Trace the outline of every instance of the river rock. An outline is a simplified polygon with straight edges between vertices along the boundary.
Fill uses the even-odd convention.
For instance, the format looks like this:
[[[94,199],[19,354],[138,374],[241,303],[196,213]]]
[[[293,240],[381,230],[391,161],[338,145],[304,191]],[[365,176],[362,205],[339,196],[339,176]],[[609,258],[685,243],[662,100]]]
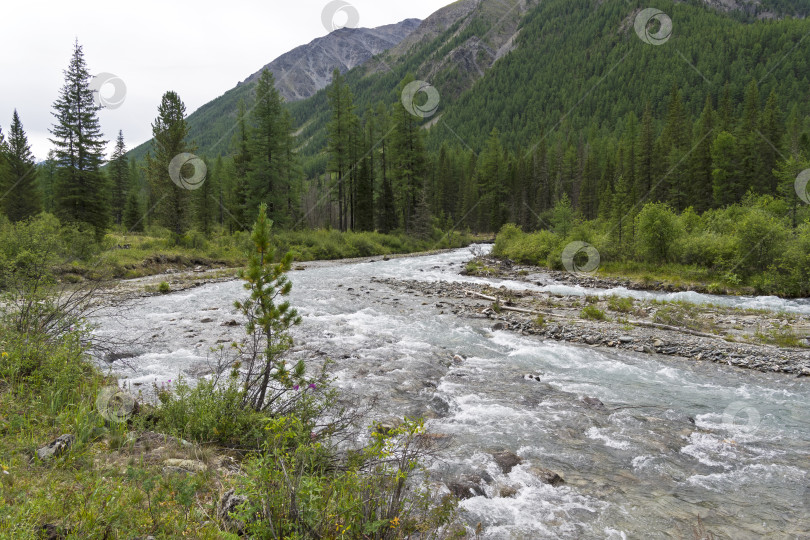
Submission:
[[[201,323],[209,323],[214,322],[214,319],[212,318],[207,317],[200,320]]]
[[[440,415],[447,415],[450,409],[450,404],[446,400],[440,396],[434,395],[429,404],[430,408]]]
[[[582,398],[583,402],[588,408],[598,410],[606,410],[605,405],[597,398],[596,398],[586,396]]]
[[[502,451],[498,452],[495,452],[491,454],[498,465],[504,474],[509,474],[514,467],[522,463],[523,459],[510,451]]]
[[[221,324],[221,326],[232,327],[240,326],[239,325],[239,323],[235,320],[230,320],[232,321],[228,321]]]
[[[487,496],[480,484],[482,479],[475,475],[466,475],[448,483],[447,486],[451,493],[457,498],[461,500],[479,496]]]
[[[565,483],[563,478],[558,474],[550,470],[540,467],[532,467],[528,470],[543,482],[552,486],[555,487]]]
[[[74,435],[70,434],[64,434],[59,437],[45,446],[40,448],[36,451],[38,458],[43,461],[46,461],[60,456],[71,448],[75,441]]]
[[[517,493],[517,489],[511,486],[507,485],[502,485],[499,489],[499,497],[504,498],[514,498]]]
[[[503,330],[506,328],[506,324],[502,322],[498,322],[494,324],[492,328],[493,331]]]

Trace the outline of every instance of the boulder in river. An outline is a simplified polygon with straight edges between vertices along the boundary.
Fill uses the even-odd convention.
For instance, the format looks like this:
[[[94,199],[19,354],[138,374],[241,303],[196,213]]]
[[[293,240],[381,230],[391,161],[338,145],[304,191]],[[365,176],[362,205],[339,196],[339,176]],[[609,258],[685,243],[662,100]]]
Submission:
[[[582,400],[586,407],[597,410],[606,410],[605,405],[597,398],[596,398],[586,396],[582,398]]]
[[[510,451],[507,450],[503,451],[495,452],[491,454],[498,465],[504,474],[509,474],[514,467],[522,463],[523,459]]]
[[[558,486],[565,483],[564,479],[558,474],[548,469],[540,467],[531,467],[528,471],[538,478],[544,483],[548,484],[554,487]]]
[[[447,415],[450,409],[450,404],[442,397],[438,395],[434,395],[429,404],[430,408],[439,415],[442,416]]]
[[[482,480],[478,475],[464,475],[455,480],[449,482],[447,486],[451,493],[457,498],[461,500],[479,496],[487,496],[480,484]]]

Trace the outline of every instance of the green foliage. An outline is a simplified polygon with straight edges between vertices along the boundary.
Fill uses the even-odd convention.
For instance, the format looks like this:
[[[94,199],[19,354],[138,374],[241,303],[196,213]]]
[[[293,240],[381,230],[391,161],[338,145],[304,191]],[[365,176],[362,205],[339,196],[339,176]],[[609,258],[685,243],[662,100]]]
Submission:
[[[126,148],[122,130],[119,131],[115,147],[110,161],[109,172],[111,192],[110,201],[112,208],[112,216],[114,224],[118,225],[122,224],[124,215],[125,207],[128,198],[130,174],[129,173],[129,165],[126,155]]]
[[[262,435],[260,427],[261,416],[252,410],[244,407],[242,389],[235,374],[224,381],[200,380],[193,387],[182,379],[168,389],[163,389],[158,393],[161,404],[159,418],[157,426],[163,431],[188,440],[206,443],[216,443],[231,447],[258,448]]]
[[[40,198],[36,183],[37,172],[34,157],[31,153],[29,143],[18,114],[15,108],[12,118],[9,134],[7,150],[0,134],[0,188],[3,192],[2,205],[3,210],[8,218],[13,221],[19,221],[36,215],[41,209]]]
[[[798,335],[790,325],[779,325],[764,332],[757,332],[755,337],[762,342],[774,345],[779,347],[794,348],[807,347],[806,343],[802,338],[803,336]]]
[[[666,262],[674,258],[674,250],[680,237],[683,233],[681,224],[677,216],[668,205],[659,203],[646,204],[636,218],[637,237],[636,242],[636,247],[643,260],[655,263]]]
[[[636,221],[637,234],[634,243],[624,252],[615,252],[608,235],[612,225],[602,220],[586,221],[565,239],[549,231],[523,233],[513,225],[506,225],[497,237],[493,254],[529,264],[539,264],[558,269],[561,246],[584,235],[600,251],[602,272],[609,268],[612,274],[667,277],[680,281],[705,284],[714,282],[717,290],[722,291],[724,286],[741,292],[741,286],[753,287],[757,292],[793,297],[807,296],[810,292],[807,280],[810,274],[810,221],[803,222],[795,229],[791,228],[792,217],[783,198],[747,196],[743,204],[710,210],[701,215],[688,208],[679,216],[666,205],[659,203],[645,205]],[[810,213],[804,208],[799,208],[800,215],[810,218]],[[650,272],[650,263],[656,264],[655,270]]]
[[[37,321],[19,330],[4,295],[4,317],[0,322],[0,498],[0,537],[36,539],[43,523],[52,523],[65,536],[95,539],[152,535],[170,538],[185,536],[213,539],[238,537],[222,521],[211,519],[217,494],[230,485],[249,495],[248,504],[236,512],[250,534],[260,537],[282,533],[285,538],[306,538],[315,530],[322,537],[400,538],[417,535],[424,538],[460,537],[464,531],[456,527],[456,502],[450,498],[435,500],[428,489],[418,485],[415,478],[423,459],[431,455],[430,437],[424,435],[422,422],[407,420],[397,428],[374,431],[368,444],[343,455],[330,437],[335,433],[339,441],[358,440],[357,433],[346,435],[355,418],[337,406],[323,374],[316,383],[303,379],[302,364],[275,378],[281,385],[269,396],[275,404],[260,412],[245,404],[245,396],[252,396],[239,370],[244,364],[231,364],[227,379],[203,379],[193,387],[183,382],[158,390],[159,407],[141,404],[141,412],[130,423],[110,424],[97,412],[95,400],[102,387],[112,383],[102,378],[88,356],[82,305],[60,304],[36,284],[54,281],[47,273],[56,247],[63,246],[59,222],[51,215],[12,224],[4,221],[0,233],[6,283],[13,283],[23,305],[52,302],[73,325],[65,330]],[[243,465],[245,474],[225,476],[211,466],[204,472],[176,474],[144,457],[143,452],[165,452],[204,461],[222,448],[193,446],[139,447],[140,433],[127,431],[137,426],[157,429],[199,442],[253,450]],[[279,264],[261,262],[273,259],[263,207],[253,237],[256,250],[248,275],[254,326],[283,331],[268,315],[286,313],[289,323],[296,314],[273,303],[271,283],[279,294],[290,291],[282,275],[289,267],[289,256]],[[31,450],[64,432],[77,438],[70,450],[50,464],[30,460]],[[290,384],[299,380],[308,383],[303,389]]]
[[[169,284],[167,282],[163,281],[158,285],[158,292],[162,294],[167,294],[171,292],[171,288]]]
[[[247,334],[256,336],[264,347],[258,354],[253,350],[249,354],[245,384],[245,402],[258,411],[272,407],[277,397],[287,388],[304,383],[304,367],[302,361],[290,372],[280,356],[291,346],[292,341],[288,333],[289,328],[300,323],[301,319],[296,310],[283,298],[289,295],[292,285],[286,274],[291,269],[292,253],[288,251],[276,264],[275,259],[275,248],[270,245],[270,229],[272,225],[266,214],[266,205],[262,204],[251,237],[254,248],[249,259],[248,269],[240,272],[240,277],[246,281],[244,287],[251,293],[248,299],[234,303],[247,319]],[[272,389],[271,381],[280,384],[282,389]]]
[[[656,312],[653,320],[657,323],[701,331],[710,331],[714,329],[714,325],[710,321],[699,316],[699,312],[695,305],[684,302],[669,302],[664,304]]]
[[[593,320],[602,321],[607,319],[606,313],[595,306],[591,305],[587,305],[581,310],[580,315],[581,318],[587,320]]]
[[[561,243],[561,238],[556,234],[546,230],[525,234],[516,226],[512,224],[506,224],[497,236],[493,252],[495,256],[507,257],[520,263],[546,265],[550,255]]]
[[[68,68],[65,72],[65,83],[53,105],[56,122],[51,131],[55,147],[56,177],[54,192],[57,214],[63,219],[69,222],[87,223],[94,228],[97,241],[101,239],[109,222],[109,205],[107,199],[106,179],[99,169],[104,160],[103,149],[106,142],[102,138],[98,115],[99,107],[95,105],[93,93],[90,87],[91,75],[85,63],[82,47],[76,41]]]
[[[339,469],[331,466],[327,447],[313,440],[312,428],[292,416],[266,420],[264,453],[250,461],[244,487],[250,501],[239,515],[249,534],[259,537],[308,538],[317,537],[346,538],[395,539],[417,535],[421,538],[442,538],[461,533],[452,527],[456,518],[455,505],[450,497],[438,502],[432,500],[428,489],[411,483],[411,478],[418,470],[420,460],[429,449],[429,438],[425,437],[423,422],[407,419],[392,430],[375,430],[369,445],[352,452],[348,463]]]
[[[630,313],[634,310],[635,299],[628,297],[612,296],[614,295],[608,297],[608,309],[612,311],[623,313]]]
[[[190,191],[177,185],[169,175],[169,164],[181,153],[194,151],[194,147],[187,143],[188,127],[185,118],[185,105],[176,92],[168,91],[162,97],[158,109],[158,115],[152,125],[152,142],[151,152],[146,159],[146,170],[150,193],[149,205],[154,213],[157,223],[171,231],[178,238],[189,229],[191,218]],[[193,173],[185,171],[192,166],[187,164],[177,173],[191,178]]]

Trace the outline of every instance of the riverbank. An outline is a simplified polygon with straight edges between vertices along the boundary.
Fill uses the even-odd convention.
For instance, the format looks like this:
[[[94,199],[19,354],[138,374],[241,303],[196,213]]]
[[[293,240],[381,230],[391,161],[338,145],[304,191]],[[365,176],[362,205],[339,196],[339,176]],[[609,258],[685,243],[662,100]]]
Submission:
[[[593,347],[605,347],[647,354],[665,355],[719,363],[766,372],[776,372],[810,377],[810,351],[806,337],[810,335],[810,317],[799,314],[758,310],[748,310],[709,305],[613,297],[587,296],[583,297],[522,290],[518,291],[478,284],[381,279],[379,281],[411,295],[420,295],[432,300],[422,303],[440,312],[451,312],[464,317],[487,318],[493,321],[492,330],[509,331]],[[530,282],[531,268],[514,265],[488,257],[479,257],[466,267],[468,271],[509,280]],[[595,278],[566,275],[566,283],[595,288],[626,285]]]
[[[71,254],[55,266],[55,272],[60,281],[68,283],[109,279],[134,279],[169,273],[196,272],[243,267],[247,261],[246,253],[249,246],[249,232],[207,236],[189,233],[176,242],[168,234],[140,235],[108,234],[101,246],[87,246],[81,256]],[[447,233],[436,231],[434,237],[422,239],[402,234],[385,234],[374,232],[342,232],[331,230],[279,231],[272,235],[271,242],[280,254],[290,251],[296,263],[324,260],[354,259],[360,257],[406,255],[444,249],[464,247],[474,242],[487,240],[492,241],[492,237],[477,237],[453,231]]]

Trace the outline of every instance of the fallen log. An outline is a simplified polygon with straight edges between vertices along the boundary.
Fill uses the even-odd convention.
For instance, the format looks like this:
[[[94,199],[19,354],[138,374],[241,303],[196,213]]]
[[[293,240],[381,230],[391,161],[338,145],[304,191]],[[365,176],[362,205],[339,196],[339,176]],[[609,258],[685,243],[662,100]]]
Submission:
[[[508,305],[500,304],[499,308],[502,310],[534,315],[539,315],[548,316],[554,318],[558,318],[565,319],[565,317],[546,311],[531,310],[509,306]],[[498,298],[482,294],[474,291],[464,290],[465,294],[469,296],[474,296],[486,300],[494,302],[499,302]]]

